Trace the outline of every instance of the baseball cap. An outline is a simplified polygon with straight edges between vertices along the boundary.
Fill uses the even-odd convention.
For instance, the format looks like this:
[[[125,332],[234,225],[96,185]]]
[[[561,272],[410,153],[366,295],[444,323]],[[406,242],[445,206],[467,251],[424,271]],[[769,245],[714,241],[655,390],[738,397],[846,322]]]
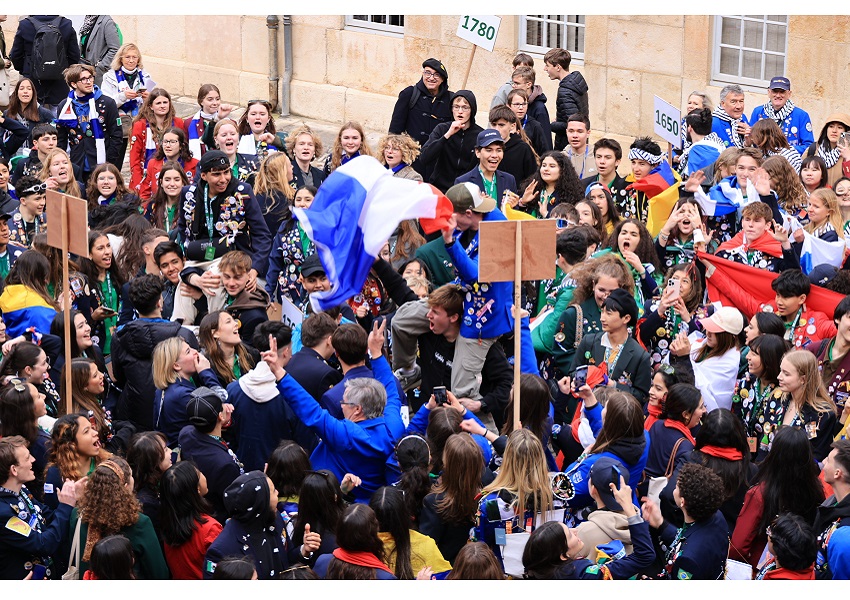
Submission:
[[[483,194],[478,186],[470,182],[465,182],[453,186],[447,190],[446,196],[452,203],[454,211],[460,213],[470,210],[480,213],[488,213],[496,208],[496,200]]]
[[[220,398],[214,391],[207,387],[201,386],[192,391],[186,407],[186,412],[189,422],[197,428],[203,431],[208,431],[213,429],[218,419],[219,414],[222,410],[222,402]]]
[[[840,269],[832,265],[826,264],[820,264],[813,268],[809,274],[809,278],[812,284],[820,286],[824,286],[834,279]]]
[[[725,306],[715,311],[710,317],[700,320],[700,323],[705,331],[715,333],[726,332],[737,336],[743,330],[744,324],[743,317],[739,310],[733,307]]]
[[[12,215],[9,213],[0,213],[0,221],[6,221],[12,218]]]
[[[614,511],[622,511],[623,507],[617,502],[609,486],[614,481],[619,488],[620,475],[628,486],[630,475],[628,469],[619,461],[610,457],[602,456],[594,462],[591,468],[590,477],[592,483],[600,497],[606,509]]]
[[[321,263],[318,254],[313,254],[306,259],[300,266],[300,274],[305,278],[318,273],[326,273],[325,269]]]
[[[203,155],[199,163],[199,171],[203,173],[211,171],[214,169],[230,169],[230,164],[229,160],[224,152],[220,150],[210,150]]]
[[[477,137],[476,148],[483,148],[495,143],[504,144],[504,141],[498,131],[494,129],[485,129],[479,133]]]
[[[791,88],[790,80],[785,77],[775,77],[771,79],[769,87],[770,90],[777,89],[790,90]]]

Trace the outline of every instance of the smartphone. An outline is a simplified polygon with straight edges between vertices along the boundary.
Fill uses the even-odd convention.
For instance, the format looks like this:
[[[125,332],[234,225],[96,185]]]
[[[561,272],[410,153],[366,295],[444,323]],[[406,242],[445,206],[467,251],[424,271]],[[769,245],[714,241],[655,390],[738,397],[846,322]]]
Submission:
[[[118,314],[117,311],[114,310],[109,307],[105,306],[101,306],[102,311],[108,316],[114,316]]]
[[[667,288],[671,290],[671,297],[676,298],[680,296],[681,290],[680,291],[681,285],[681,280],[674,278],[669,279],[667,284]]]
[[[694,244],[703,243],[705,242],[705,238],[703,233],[701,229],[695,229],[693,233],[693,240]]]
[[[587,384],[588,368],[587,364],[576,368],[574,376],[574,389],[577,391],[582,387]]]
[[[611,481],[614,485],[616,489],[620,490],[620,481],[622,474],[620,470],[616,465],[612,465],[611,477],[612,481]]]
[[[850,398],[850,392],[837,391],[835,394],[835,403],[838,408],[843,411],[846,404],[848,398]]]
[[[445,386],[435,386],[433,389],[433,393],[437,406],[442,406],[448,403],[447,391]]]
[[[32,568],[32,574],[33,572],[32,580],[42,580],[45,578],[46,570],[46,566],[39,564],[34,564]]]

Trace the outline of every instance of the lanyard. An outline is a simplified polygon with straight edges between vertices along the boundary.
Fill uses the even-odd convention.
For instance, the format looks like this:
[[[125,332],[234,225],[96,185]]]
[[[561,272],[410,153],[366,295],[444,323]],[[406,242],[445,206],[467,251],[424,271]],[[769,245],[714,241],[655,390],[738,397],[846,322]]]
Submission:
[[[798,310],[794,318],[791,322],[785,323],[785,327],[786,331],[785,335],[785,339],[793,342],[794,335],[794,331],[799,321],[803,311],[803,305]]]
[[[624,344],[622,344],[614,348],[609,347],[605,349],[604,361],[608,367],[609,376],[613,374],[614,368],[623,348]]]
[[[578,175],[579,179],[583,178],[583,174],[585,169],[587,157],[588,155],[590,146],[586,144],[586,147],[583,159],[581,172]],[[570,149],[569,154],[569,158],[572,159],[573,155],[572,149]]]
[[[167,208],[166,213],[166,231],[170,231],[175,221],[176,213],[176,204]]]
[[[234,358],[233,373],[236,379],[237,379],[241,378],[242,374],[241,369],[238,358],[238,354],[234,354]]]
[[[208,190],[208,186],[204,186],[204,203],[206,224],[209,238],[212,242],[214,234],[213,235],[214,227],[214,220],[212,214],[212,199],[209,198]]]
[[[479,165],[478,169],[481,176],[486,194],[495,200],[498,200],[497,196],[498,192],[497,187],[496,176],[494,172],[492,181],[488,182],[482,170]]]
[[[297,222],[296,225],[298,232],[300,244],[302,251],[302,255],[305,259],[310,255],[311,242],[301,226],[300,222]]]

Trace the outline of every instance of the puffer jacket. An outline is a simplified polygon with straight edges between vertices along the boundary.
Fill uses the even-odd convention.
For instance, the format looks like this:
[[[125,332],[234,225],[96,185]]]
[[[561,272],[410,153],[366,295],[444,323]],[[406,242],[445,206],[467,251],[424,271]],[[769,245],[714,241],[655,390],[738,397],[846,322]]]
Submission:
[[[556,120],[551,125],[551,130],[556,133],[555,144],[555,149],[563,149],[567,143],[566,131],[568,119],[571,115],[578,113],[589,115],[588,86],[582,74],[577,71],[573,71],[561,80],[559,84],[556,101]]]

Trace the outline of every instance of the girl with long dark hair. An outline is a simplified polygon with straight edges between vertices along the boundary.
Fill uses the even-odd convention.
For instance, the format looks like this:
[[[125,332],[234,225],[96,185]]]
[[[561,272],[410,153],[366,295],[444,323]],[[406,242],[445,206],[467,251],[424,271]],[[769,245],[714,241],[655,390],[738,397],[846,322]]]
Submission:
[[[50,433],[39,426],[39,419],[47,414],[44,394],[40,393],[33,384],[23,381],[19,378],[3,378],[7,380],[5,385],[0,391],[0,437],[21,436],[29,442],[29,450],[34,459],[33,468],[35,483],[29,486],[32,492],[40,501],[43,497],[43,486],[50,440]]]
[[[30,341],[23,341],[14,345],[11,350],[7,352],[0,364],[0,376],[12,377],[33,385],[39,393],[44,396],[46,407],[46,416],[42,418],[41,424],[49,431],[51,423],[64,412],[65,408],[62,399],[48,373],[50,366],[49,360],[43,349]]]
[[[401,473],[401,477],[395,485],[404,492],[404,496],[412,528],[418,529],[419,518],[423,505],[423,500],[432,489],[432,478],[429,470],[431,458],[430,453],[430,447],[424,437],[414,434],[403,437],[396,445],[395,453]]]
[[[80,272],[87,278],[89,286],[94,292],[95,307],[91,314],[96,342],[103,352],[104,356],[108,356],[111,352],[111,341],[117,322],[117,316],[119,312],[120,292],[125,280],[113,256],[112,248],[107,235],[97,230],[88,232],[88,247],[91,258],[80,258]]]
[[[598,183],[593,183],[587,189],[585,199],[590,201],[597,206],[600,212],[605,230],[605,235],[603,239],[610,235],[621,219],[618,209],[610,189],[605,185]]]
[[[167,437],[160,432],[148,431],[137,434],[131,439],[127,452],[127,460],[133,472],[134,486],[133,490],[142,508],[142,512],[150,518],[155,530],[159,534],[160,526],[161,500],[160,495],[160,482],[165,471],[172,466],[172,454],[167,445]]]
[[[227,311],[214,311],[205,316],[201,322],[199,330],[199,343],[223,387],[238,379],[256,366],[259,359],[257,351],[243,343],[239,335],[239,323]]]
[[[321,535],[321,544],[307,562],[313,566],[320,555],[331,553],[337,547],[336,534],[340,519],[345,508],[342,491],[335,475],[326,469],[319,471],[307,471],[300,486],[298,497],[298,513],[294,517],[292,529],[289,534],[290,562],[298,561],[298,555],[292,552],[299,552],[305,538],[305,530]]]
[[[676,383],[669,389],[660,419],[649,429],[650,451],[645,470],[647,477],[656,477],[664,475],[671,466],[677,464],[680,458],[691,451],[694,447],[695,441],[693,429],[698,426],[706,411],[700,391],[693,386],[685,383]]]
[[[149,161],[145,172],[145,176],[140,185],[138,195],[144,201],[150,200],[157,192],[160,186],[160,174],[166,163],[175,163],[188,180],[193,180],[198,163],[198,159],[194,158],[191,154],[185,132],[179,127],[170,127],[163,132],[158,148]]]
[[[97,430],[84,413],[70,413],[62,416],[54,423],[52,431],[48,467],[45,477],[45,488],[44,501],[47,506],[55,510],[58,505],[58,493],[66,480],[77,481],[91,474],[100,463],[112,455],[102,448]]]
[[[97,166],[90,176],[87,184],[86,193],[89,209],[91,211],[99,207],[106,207],[118,202],[128,203],[136,206],[140,203],[137,194],[130,191],[125,184],[122,174],[113,164],[107,162]]]
[[[325,554],[319,557],[314,568],[315,572],[324,579],[341,580],[392,580],[397,579],[385,561],[385,547],[379,535],[379,523],[372,508],[364,504],[354,504],[347,507],[341,517],[337,532],[337,540],[338,548],[331,554]]]
[[[4,316],[8,338],[16,338],[31,329],[44,334],[49,331],[51,321],[56,313],[57,305],[47,289],[50,266],[47,259],[37,251],[29,250],[20,255],[12,267],[5,281],[5,285],[0,296],[0,311]]]
[[[153,227],[161,228],[166,231],[171,231],[176,227],[178,219],[178,204],[183,186],[189,185],[190,180],[182,166],[174,161],[168,161],[163,164],[157,176],[157,189],[152,198],[145,209],[144,215],[150,222]]]
[[[557,151],[547,151],[540,158],[540,166],[534,175],[522,183],[524,191],[517,204],[516,209],[533,215],[538,218],[547,218],[550,210],[557,204],[565,202],[574,205],[584,197],[578,176],[563,152]]]
[[[284,152],[286,144],[283,135],[277,133],[274,120],[271,116],[272,105],[268,100],[252,100],[245,106],[245,111],[240,119],[238,124],[240,139],[238,153],[257,156],[260,161],[265,160],[270,154]]]
[[[277,507],[282,516],[287,527],[287,533],[291,536],[294,519],[299,510],[299,492],[306,473],[312,469],[308,453],[301,446],[290,440],[282,440],[268,459],[266,473],[274,484],[279,494]]]
[[[631,272],[635,284],[634,295],[639,311],[639,317],[642,317],[646,300],[655,296],[662,277],[661,265],[656,252],[651,234],[641,222],[632,218],[627,218],[619,222],[607,240],[607,250],[613,253],[625,263]]]
[[[34,127],[42,123],[49,124],[53,122],[54,118],[51,112],[39,104],[37,100],[37,93],[33,82],[30,78],[20,77],[9,99],[9,105],[3,117],[16,120],[28,128],[28,136],[22,147],[28,150],[32,148],[32,131]]]

